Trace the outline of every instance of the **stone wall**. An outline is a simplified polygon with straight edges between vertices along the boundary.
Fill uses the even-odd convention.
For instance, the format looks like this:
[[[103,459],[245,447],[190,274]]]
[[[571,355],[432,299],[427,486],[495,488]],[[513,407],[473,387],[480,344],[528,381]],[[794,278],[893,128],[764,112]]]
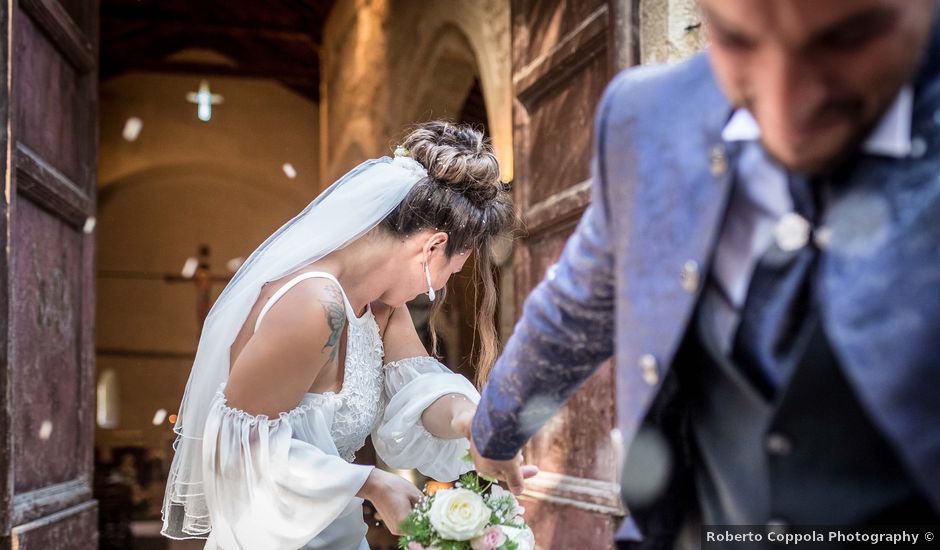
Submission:
[[[680,60],[703,48],[705,44],[705,34],[701,26],[701,19],[695,0],[640,0],[640,59],[643,64],[668,63]]]

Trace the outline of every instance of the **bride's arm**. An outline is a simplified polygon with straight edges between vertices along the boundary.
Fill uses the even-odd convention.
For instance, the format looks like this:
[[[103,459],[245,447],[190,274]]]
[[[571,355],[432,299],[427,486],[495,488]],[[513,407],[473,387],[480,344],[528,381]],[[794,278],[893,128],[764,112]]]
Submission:
[[[422,423],[428,432],[441,439],[456,439],[469,437],[469,426],[477,406],[462,393],[450,393],[439,398],[426,408],[421,416]],[[393,311],[384,334],[385,362],[389,363],[414,357],[428,356],[428,353],[418,335],[407,307],[404,306]]]
[[[270,309],[233,364],[225,390],[226,397],[230,406],[257,415],[261,413],[275,419],[280,412],[288,411],[296,407],[323,369],[337,362],[340,338],[346,322],[345,305],[338,287],[331,280],[318,278],[301,281],[285,293]]]

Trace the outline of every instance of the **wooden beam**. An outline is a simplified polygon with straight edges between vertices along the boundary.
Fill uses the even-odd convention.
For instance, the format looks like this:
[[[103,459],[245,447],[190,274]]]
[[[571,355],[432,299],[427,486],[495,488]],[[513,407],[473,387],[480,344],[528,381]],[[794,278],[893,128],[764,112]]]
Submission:
[[[605,53],[607,42],[609,20],[607,4],[597,9],[573,30],[566,35],[552,48],[523,67],[514,70],[513,85],[521,102],[528,108],[559,85],[567,84],[570,78],[597,55]]]
[[[101,20],[118,19],[144,20],[152,24],[175,23],[183,21],[198,22],[222,22],[255,21],[260,26],[274,30],[305,31],[318,24],[322,26],[323,22],[317,15],[317,11],[311,11],[305,6],[290,2],[285,6],[272,6],[270,2],[260,3],[252,1],[229,3],[230,8],[221,12],[214,10],[220,5],[227,5],[220,1],[216,7],[207,2],[195,3],[179,3],[175,8],[165,2],[152,2],[148,7],[137,4],[116,5],[108,0],[103,0],[101,7]],[[250,15],[244,16],[247,7],[256,7],[259,12],[267,14],[272,12],[282,14],[290,11],[290,16],[280,18],[291,22],[288,24],[273,24],[270,20],[264,21]],[[317,20],[310,20],[312,15]]]
[[[83,227],[88,217],[94,215],[95,208],[94,201],[76,184],[24,144],[17,142],[13,155],[14,167],[16,171],[18,192],[26,196],[64,221],[75,227]]]
[[[14,498],[13,524],[18,525],[38,520],[48,515],[85,502],[92,497],[92,489],[87,479],[79,478],[65,482],[18,494]]]
[[[106,18],[101,23],[109,28],[119,27],[123,24],[136,25],[143,23],[158,28],[164,32],[173,33],[178,32],[186,34],[219,35],[240,39],[261,39],[279,42],[304,43],[319,52],[321,44],[310,30],[300,29],[290,29],[275,27],[251,26],[210,22],[202,22],[174,20],[154,21],[147,18]]]

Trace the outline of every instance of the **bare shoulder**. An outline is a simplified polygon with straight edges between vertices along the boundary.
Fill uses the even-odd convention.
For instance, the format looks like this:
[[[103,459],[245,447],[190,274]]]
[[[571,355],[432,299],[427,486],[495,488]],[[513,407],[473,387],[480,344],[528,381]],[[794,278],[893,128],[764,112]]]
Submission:
[[[344,298],[339,285],[330,279],[317,277],[302,280],[289,289],[271,307],[261,322],[255,335],[265,338],[284,336],[294,333],[305,334],[307,343],[313,335],[325,329],[330,335],[337,330],[341,331],[346,321],[346,311]]]
[[[271,307],[233,365],[226,389],[226,395],[231,405],[254,414],[274,414],[294,408],[324,367],[337,360],[343,331],[347,320],[344,299],[339,286],[331,280],[323,278],[310,278],[297,283],[287,291]]]

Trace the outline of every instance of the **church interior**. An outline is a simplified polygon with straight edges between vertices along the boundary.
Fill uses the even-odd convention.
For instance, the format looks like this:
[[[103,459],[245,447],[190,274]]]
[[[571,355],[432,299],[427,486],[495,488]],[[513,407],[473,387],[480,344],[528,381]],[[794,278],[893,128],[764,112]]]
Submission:
[[[100,548],[196,548],[195,541],[168,541],[159,537],[163,484],[172,459],[173,425],[194,355],[201,325],[212,302],[247,255],[269,234],[300,210],[334,179],[366,158],[389,155],[408,125],[438,117],[472,124],[489,134],[502,166],[504,183],[512,181],[512,152],[508,1],[433,2],[338,0],[280,0],[274,1],[102,0],[100,13],[99,126],[97,253],[95,496],[99,502]],[[442,354],[452,368],[473,379],[473,289],[466,276],[453,281],[441,321]],[[494,273],[505,295],[512,283],[508,239]],[[374,548],[392,548],[396,542],[375,517],[369,538]],[[427,327],[428,301],[417,300],[412,309],[419,327]],[[514,316],[509,299],[498,310],[504,332]],[[368,446],[357,459],[370,464],[376,457]],[[419,473],[405,470],[400,474],[413,480]]]

